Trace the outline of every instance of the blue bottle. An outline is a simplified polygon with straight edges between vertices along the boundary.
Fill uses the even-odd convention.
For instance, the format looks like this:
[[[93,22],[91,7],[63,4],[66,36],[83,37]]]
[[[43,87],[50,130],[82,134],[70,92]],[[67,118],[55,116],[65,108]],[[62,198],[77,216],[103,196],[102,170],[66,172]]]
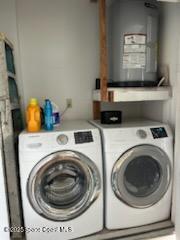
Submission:
[[[44,125],[46,130],[49,131],[53,130],[53,111],[51,101],[48,99],[45,100],[44,111],[44,115],[45,121]]]

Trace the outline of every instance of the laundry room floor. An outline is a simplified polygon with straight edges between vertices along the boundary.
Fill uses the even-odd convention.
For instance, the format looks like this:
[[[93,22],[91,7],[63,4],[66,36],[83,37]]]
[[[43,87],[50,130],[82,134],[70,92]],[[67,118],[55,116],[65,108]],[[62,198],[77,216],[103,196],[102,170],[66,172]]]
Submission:
[[[176,236],[174,235],[170,235],[172,236],[167,236],[155,238],[147,239],[150,240],[176,240]],[[118,239],[115,240],[122,240],[122,238]],[[12,239],[15,240],[20,240],[20,239]],[[25,240],[26,239],[22,239],[21,240]],[[113,240],[113,239],[112,238],[112,240]]]
[[[176,240],[176,236],[175,235],[171,235],[171,236],[162,237],[158,238],[154,238],[153,240]],[[151,240],[150,238],[149,240]]]
[[[176,240],[176,236],[174,235],[169,236],[171,235],[167,236],[155,238],[151,238],[146,240]],[[122,238],[118,239],[116,240],[122,240]],[[142,238],[138,240],[144,240]]]
[[[175,234],[171,235],[155,238],[150,238],[146,240],[176,240],[176,238]],[[122,238],[118,239],[115,240],[122,240]],[[12,239],[15,240],[20,240],[20,239]],[[22,239],[21,240],[25,240],[26,239]],[[142,237],[141,240],[143,240]]]

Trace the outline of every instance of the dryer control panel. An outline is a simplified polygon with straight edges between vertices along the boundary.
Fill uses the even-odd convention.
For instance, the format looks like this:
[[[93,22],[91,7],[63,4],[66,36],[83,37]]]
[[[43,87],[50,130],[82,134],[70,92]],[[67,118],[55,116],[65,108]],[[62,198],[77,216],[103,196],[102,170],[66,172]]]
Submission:
[[[154,139],[161,138],[169,137],[168,136],[166,130],[164,127],[159,127],[157,128],[151,128],[151,131]]]
[[[75,143],[78,144],[88,143],[93,142],[93,138],[92,133],[91,131],[86,131],[88,132],[76,132],[74,133]]]

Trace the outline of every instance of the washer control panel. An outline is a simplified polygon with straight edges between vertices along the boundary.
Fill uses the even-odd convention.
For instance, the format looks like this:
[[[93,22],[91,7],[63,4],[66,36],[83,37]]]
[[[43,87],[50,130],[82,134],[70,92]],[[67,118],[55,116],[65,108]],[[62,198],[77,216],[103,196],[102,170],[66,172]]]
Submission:
[[[142,139],[146,139],[147,138],[147,134],[145,130],[139,129],[136,133],[138,137]]]
[[[92,133],[91,131],[86,131],[88,132],[76,132],[74,133],[75,143],[78,144],[88,143],[93,142],[93,138]]]
[[[58,136],[57,139],[58,144],[62,145],[66,145],[68,142],[68,137],[66,135],[62,134]]]
[[[151,128],[151,131],[154,139],[163,138],[169,137],[168,136],[166,130],[164,127],[159,127],[157,128]]]

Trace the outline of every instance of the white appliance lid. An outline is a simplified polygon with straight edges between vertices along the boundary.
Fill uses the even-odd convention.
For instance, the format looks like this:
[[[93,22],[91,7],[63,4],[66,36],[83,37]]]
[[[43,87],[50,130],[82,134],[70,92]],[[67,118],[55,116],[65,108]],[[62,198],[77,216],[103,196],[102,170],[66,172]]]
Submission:
[[[114,129],[133,128],[151,127],[160,126],[166,126],[166,124],[159,122],[154,121],[146,119],[125,119],[123,123],[119,124],[101,124],[100,120],[93,120],[89,121],[90,123],[99,128],[103,130],[106,129]]]
[[[76,131],[86,131],[90,130],[91,131],[97,129],[96,127],[89,123],[85,120],[65,120],[61,122],[59,126],[56,127],[55,126],[53,131],[49,131],[49,132],[43,129],[37,133],[44,134],[48,134],[48,133],[52,134],[53,132],[57,132]],[[34,134],[38,134],[36,133],[30,133],[25,130],[19,135]]]

